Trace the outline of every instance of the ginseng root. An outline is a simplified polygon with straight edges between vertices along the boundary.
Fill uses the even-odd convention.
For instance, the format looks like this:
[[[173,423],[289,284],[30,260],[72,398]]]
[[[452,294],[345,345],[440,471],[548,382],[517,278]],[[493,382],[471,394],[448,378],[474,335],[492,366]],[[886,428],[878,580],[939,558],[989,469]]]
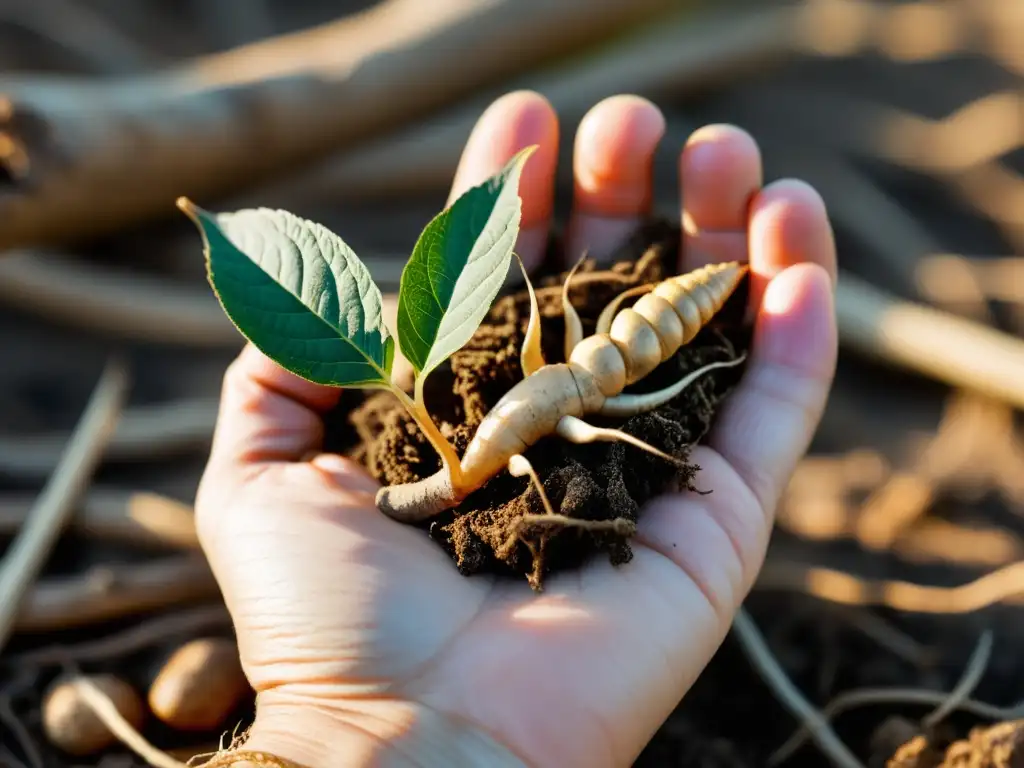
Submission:
[[[625,388],[641,380],[696,337],[728,300],[748,270],[740,261],[707,265],[687,274],[644,287],[645,293],[631,308],[618,309],[622,296],[616,298],[596,334],[581,339],[581,323],[566,295],[572,275],[563,288],[566,363],[545,364],[541,350],[537,301],[527,276],[531,302],[531,318],[521,355],[524,378],[503,396],[479,426],[454,472],[446,466],[424,480],[381,488],[375,500],[379,509],[392,518],[407,523],[424,521],[456,505],[506,467],[530,475],[551,515],[550,505],[522,453],[541,438],[555,434],[576,444],[608,439],[627,442],[674,462],[668,455],[619,431],[594,427],[580,418],[587,414],[622,417],[652,410],[677,397],[687,386],[714,369],[739,365],[745,358],[705,365],[663,390],[644,394],[624,393]]]

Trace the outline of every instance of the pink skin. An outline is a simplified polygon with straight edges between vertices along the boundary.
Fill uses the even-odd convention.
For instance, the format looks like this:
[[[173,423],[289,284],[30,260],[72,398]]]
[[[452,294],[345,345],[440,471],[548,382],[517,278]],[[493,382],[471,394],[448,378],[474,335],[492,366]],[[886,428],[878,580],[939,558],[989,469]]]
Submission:
[[[778,498],[818,424],[833,375],[837,348],[832,289],[837,261],[827,214],[819,196],[803,183],[782,180],[762,189],[758,149],[748,135],[733,126],[711,126],[695,133],[681,153],[687,267],[701,256],[748,259],[757,280],[755,344],[745,379],[729,400],[717,429],[694,459],[704,468],[695,482],[711,495],[675,494],[653,501],[641,521],[635,559],[617,570],[603,562],[549,579],[545,593],[536,595],[524,584],[460,577],[446,555],[420,531],[386,519],[372,504],[377,485],[357,466],[337,456],[320,455],[321,413],[337,402],[339,392],[300,381],[249,347],[227,371],[215,441],[196,507],[201,539],[235,622],[245,669],[259,696],[257,717],[249,745],[311,766],[384,764],[451,765],[460,746],[480,764],[503,764],[483,756],[482,737],[533,766],[628,766],[716,652],[762,563]],[[576,201],[570,228],[576,245],[624,233],[650,206],[649,172],[643,162],[659,139],[663,121],[655,106],[634,97],[616,97],[595,106],[576,138]],[[517,249],[528,263],[536,263],[545,240],[551,209],[558,127],[552,109],[540,96],[527,92],[508,95],[487,111],[470,140],[456,178],[456,191],[494,172],[523,145],[542,142],[523,176],[524,228]]]

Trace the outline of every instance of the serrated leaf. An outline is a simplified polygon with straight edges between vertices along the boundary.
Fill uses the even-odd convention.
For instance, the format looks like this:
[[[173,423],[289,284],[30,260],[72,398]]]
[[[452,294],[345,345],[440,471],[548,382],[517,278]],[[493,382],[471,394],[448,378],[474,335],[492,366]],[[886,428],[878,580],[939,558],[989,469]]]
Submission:
[[[521,205],[518,189],[522,168],[536,147],[531,146],[518,153],[499,173],[463,194],[445,211],[434,218],[423,231],[401,276],[396,330],[402,354],[410,361],[418,376],[423,377],[466,343],[482,321],[505,280],[519,229]]]
[[[241,334],[282,367],[308,380],[325,385],[357,387],[389,382],[395,344],[382,319],[382,295],[364,265],[342,239],[324,227],[285,211],[262,208],[219,214],[208,213],[183,198],[177,204],[195,222],[203,237],[208,277],[222,307]]]

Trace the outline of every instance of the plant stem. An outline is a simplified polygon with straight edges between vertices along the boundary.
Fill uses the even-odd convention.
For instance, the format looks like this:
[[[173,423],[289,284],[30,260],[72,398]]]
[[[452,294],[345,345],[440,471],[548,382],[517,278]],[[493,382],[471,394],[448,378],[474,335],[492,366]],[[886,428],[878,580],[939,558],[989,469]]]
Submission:
[[[448,473],[453,488],[460,487],[462,480],[461,462],[453,447],[440,432],[434,423],[423,402],[423,377],[417,377],[415,384],[415,400],[411,399],[400,387],[392,385],[391,390],[413,418],[439,455]]]

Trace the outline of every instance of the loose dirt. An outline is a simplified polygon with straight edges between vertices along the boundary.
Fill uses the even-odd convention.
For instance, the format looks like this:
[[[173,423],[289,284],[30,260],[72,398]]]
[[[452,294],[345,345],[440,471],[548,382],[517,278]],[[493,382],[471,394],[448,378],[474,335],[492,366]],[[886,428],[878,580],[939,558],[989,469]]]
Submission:
[[[624,421],[588,418],[592,424],[618,427],[679,460],[677,466],[624,442],[575,445],[555,436],[542,439],[524,454],[534,467],[559,518],[547,516],[541,498],[527,478],[515,478],[505,470],[456,508],[428,523],[430,536],[450,555],[464,576],[485,572],[524,577],[539,591],[547,574],[578,567],[597,554],[617,565],[631,560],[630,540],[644,502],[669,490],[714,491],[692,485],[699,467],[689,462],[690,449],[708,433],[718,407],[740,375],[743,366],[712,371],[664,406]],[[468,344],[428,378],[424,398],[442,433],[452,441],[460,455],[491,408],[522,376],[519,356],[531,309],[526,287],[499,298]],[[436,454],[392,394],[381,392],[354,404],[350,401],[331,420],[348,419],[348,443],[336,446],[363,463],[382,484],[408,483],[434,473],[440,465]],[[640,230],[615,256],[612,268],[598,268],[590,261],[576,273],[570,297],[581,318],[586,336],[593,332],[600,312],[617,294],[633,286],[660,280],[677,273],[679,232],[666,225],[653,224]],[[735,359],[747,347],[740,318],[746,297],[745,280],[709,327],[641,382],[628,389],[637,392],[661,389],[704,364]],[[545,358],[548,363],[564,362],[561,288],[568,273],[542,274],[535,281],[541,315]]]

